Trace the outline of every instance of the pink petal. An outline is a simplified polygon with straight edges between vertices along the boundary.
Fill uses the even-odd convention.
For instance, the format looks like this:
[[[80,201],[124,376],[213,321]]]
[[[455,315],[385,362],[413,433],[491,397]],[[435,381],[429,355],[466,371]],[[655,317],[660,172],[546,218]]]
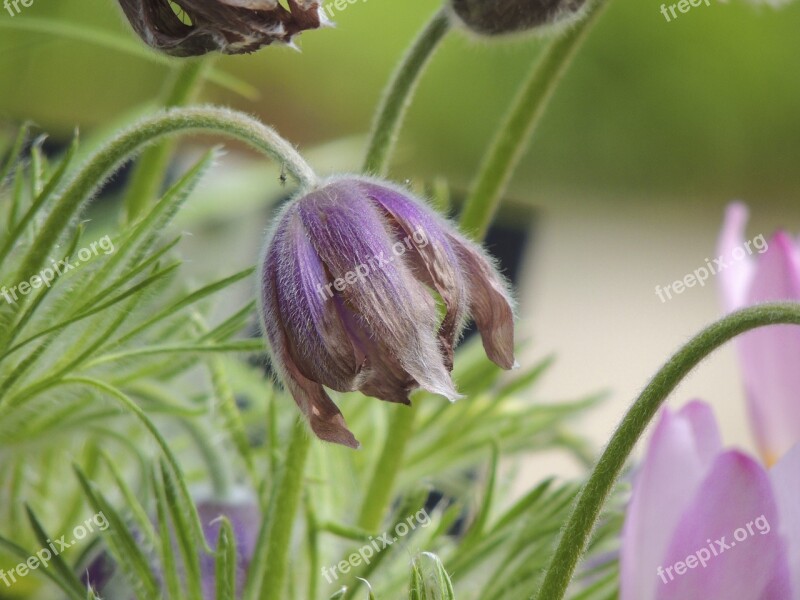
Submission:
[[[664,408],[649,444],[645,458],[636,479],[624,527],[621,561],[621,600],[652,600],[656,597],[657,583],[654,577],[657,567],[661,564],[674,530],[721,448],[719,433],[710,406],[695,400],[675,414]]]
[[[772,464],[800,440],[800,350],[800,326],[780,325],[756,330],[742,336],[738,343],[740,349],[749,410],[759,448],[767,463]],[[746,300],[747,304],[784,300],[800,300],[800,259],[792,239],[784,233],[778,233],[772,239],[766,252],[758,258],[756,270]]]
[[[719,455],[706,478],[688,506],[658,567],[647,575],[658,584],[656,600],[779,600],[792,598],[785,545],[779,533],[779,516],[769,477],[763,468],[753,459],[738,451],[730,451]]]
[[[718,242],[717,250],[718,258],[722,258],[729,268],[724,268],[719,271],[722,301],[726,312],[731,312],[746,306],[746,294],[753,276],[754,262],[748,255],[741,260],[733,260],[734,252],[738,248],[743,248],[745,241],[744,234],[749,215],[747,207],[743,203],[737,202],[729,205],[726,210],[723,227]]]
[[[789,565],[793,565],[792,582],[796,594],[800,594],[800,444],[798,444],[781,459],[770,472],[770,478],[772,483],[780,517],[780,532],[783,536],[788,548]]]

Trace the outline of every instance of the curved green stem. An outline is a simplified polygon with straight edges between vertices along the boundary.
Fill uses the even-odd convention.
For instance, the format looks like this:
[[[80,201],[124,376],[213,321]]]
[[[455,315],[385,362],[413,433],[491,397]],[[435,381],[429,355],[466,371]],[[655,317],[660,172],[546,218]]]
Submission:
[[[432,17],[412,45],[394,73],[385,91],[373,125],[362,171],[379,176],[386,174],[390,157],[398,136],[400,126],[421,76],[430,59],[452,25],[444,7]]]
[[[580,557],[584,552],[602,507],[635,445],[667,397],[693,368],[712,352],[731,339],[747,331],[760,327],[779,324],[800,325],[800,303],[775,303],[747,308],[729,315],[706,328],[676,353],[657,373],[631,407],[616,430],[586,483],[578,496],[535,600],[559,600],[564,597]]]
[[[147,206],[158,194],[175,147],[174,139],[155,145],[145,150],[139,158],[133,170],[124,201],[126,222],[130,223],[134,221],[145,211]],[[211,62],[207,57],[183,62],[173,76],[164,99],[164,107],[169,108],[186,105],[192,102],[198,93]]]
[[[306,426],[302,420],[298,420],[295,424],[281,480],[277,486],[277,496],[272,514],[267,553],[267,566],[260,594],[261,600],[280,600],[285,597],[284,590],[292,531],[301,496],[305,466],[311,442]]]
[[[564,34],[553,40],[533,66],[506,116],[483,161],[465,204],[460,221],[461,229],[479,239],[483,238],[499,206],[502,195],[530,140],[535,129],[563,75],[566,71],[577,51],[608,0],[596,0],[590,7],[587,15]]]
[[[240,140],[284,165],[289,173],[305,188],[316,186],[317,178],[313,171],[291,144],[278,135],[276,131],[248,115],[227,109],[212,107],[170,109],[143,120],[123,132],[99,149],[74,177],[57,200],[22,262],[12,281],[25,281],[40,270],[64,231],[109,175],[121,164],[143,148],[172,135],[191,132],[218,133]],[[23,310],[31,296],[26,296],[19,302],[8,307],[9,315],[1,315],[7,326],[0,328],[0,348],[5,347],[8,337],[14,329],[13,316]]]

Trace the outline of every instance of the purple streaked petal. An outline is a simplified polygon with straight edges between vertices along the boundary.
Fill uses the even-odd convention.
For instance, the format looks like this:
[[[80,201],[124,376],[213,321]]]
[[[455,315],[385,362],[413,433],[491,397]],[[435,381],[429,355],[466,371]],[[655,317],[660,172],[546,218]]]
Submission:
[[[284,226],[275,234],[272,253],[275,264],[272,268],[276,274],[276,291],[278,299],[278,307],[287,336],[288,348],[294,362],[304,376],[338,391],[347,392],[358,388],[358,374],[364,359],[356,350],[342,321],[333,297],[329,297],[324,287],[329,277],[312,244],[297,212],[296,207],[292,205],[283,218]]]
[[[767,464],[772,464],[800,439],[800,371],[797,367],[797,361],[800,356],[800,328],[788,325],[776,325],[750,332],[742,336],[738,341],[748,402],[748,408],[759,448]],[[771,301],[800,300],[800,260],[792,239],[784,233],[778,233],[772,238],[766,251],[758,257],[757,266],[746,299],[747,305]]]
[[[636,477],[630,504],[628,508],[624,527],[621,560],[621,600],[653,600],[656,596],[655,573],[669,545],[672,534],[682,515],[707,473],[721,447],[720,437],[710,406],[695,400],[674,414],[668,409],[664,409],[650,441],[644,460]]]
[[[320,257],[332,279],[346,282],[349,274],[354,274],[360,269],[368,271],[363,277],[352,277],[339,291],[347,308],[360,318],[365,330],[394,356],[406,372],[425,390],[453,399],[458,397],[442,358],[436,337],[437,321],[436,306],[426,287],[415,279],[402,257],[394,256],[389,224],[373,204],[352,181],[335,181],[305,196],[298,205],[302,220]]]
[[[787,549],[789,564],[793,565],[792,580],[793,589],[796,597],[800,596],[800,444],[796,444],[769,472],[778,508],[780,520],[780,532],[787,544]]]
[[[405,238],[412,240],[412,257],[418,263],[414,271],[417,277],[436,290],[443,300],[446,310],[445,317],[439,328],[440,340],[448,368],[452,369],[453,348],[463,328],[467,311],[467,290],[460,270],[459,258],[446,232],[453,227],[430,208],[412,199],[405,190],[396,189],[387,184],[364,179],[357,181],[369,198],[373,200],[402,228]]]
[[[285,221],[281,219],[272,239],[267,245],[268,249],[262,269],[261,290],[261,306],[262,326],[268,337],[273,366],[296,403],[308,420],[313,431],[321,439],[355,448],[360,446],[349,430],[341,413],[328,396],[321,385],[305,377],[295,363],[289,350],[289,344],[279,308],[276,288],[278,265],[277,252],[271,251],[276,240],[280,238]]]
[[[736,248],[743,248],[745,241],[745,230],[749,215],[747,207],[742,202],[732,203],[726,208],[723,227],[718,241],[717,252],[729,266],[719,272],[722,302],[727,313],[746,306],[746,297],[754,272],[754,262],[748,255],[742,260],[732,260],[733,253]]]
[[[664,571],[663,575],[654,570],[646,574],[657,583],[657,600],[774,600],[792,598],[785,544],[778,532],[779,517],[770,481],[764,469],[750,457],[738,451],[729,451],[719,455],[685,512],[659,565]],[[692,555],[697,559],[704,548],[709,553],[704,566],[700,563],[682,573],[674,570],[676,564]],[[712,548],[719,552],[718,556],[713,555]]]

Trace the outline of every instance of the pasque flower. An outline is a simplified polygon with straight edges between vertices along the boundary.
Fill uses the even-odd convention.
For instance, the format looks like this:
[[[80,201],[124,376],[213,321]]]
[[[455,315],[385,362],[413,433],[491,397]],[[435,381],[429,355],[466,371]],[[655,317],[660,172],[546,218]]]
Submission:
[[[288,203],[279,215],[266,244],[261,270],[261,312],[275,367],[318,438],[352,447],[359,445],[323,386],[342,392],[356,391],[390,402],[409,404],[409,392],[418,387],[454,400],[458,397],[450,376],[455,346],[468,316],[475,318],[488,357],[506,370],[514,366],[512,303],[505,283],[492,262],[477,245],[460,236],[455,227],[401,187],[364,177],[342,177],[329,180],[314,190]]]
[[[479,35],[492,36],[530,31],[567,20],[579,15],[587,0],[450,0],[450,8],[457,21],[469,30]]]
[[[737,450],[723,450],[714,416],[708,405],[696,400],[675,413],[665,409],[662,413],[635,479],[623,532],[621,555],[621,600],[797,600],[800,596],[800,512],[797,501],[800,490],[800,445],[796,446],[769,472],[751,457]]]
[[[236,567],[235,571],[237,595],[238,598],[243,590],[249,567],[254,554],[261,517],[261,512],[256,502],[247,495],[233,500],[202,500],[197,503],[197,509],[207,543],[212,549],[216,548],[219,532],[221,517],[225,517],[230,521],[235,539],[236,551]],[[103,553],[94,560],[82,575],[83,581],[105,598],[120,600],[132,600],[135,596],[128,581],[109,554]],[[200,566],[202,598],[197,600],[213,600],[216,596],[216,555],[200,552]],[[163,579],[162,567],[157,566],[154,570],[159,581]],[[134,537],[140,537],[140,532],[134,532]],[[173,539],[173,548],[177,542]]]
[[[748,411],[759,449],[767,464],[772,464],[800,439],[800,327],[788,325],[780,325],[761,329],[744,334],[737,341],[748,402]],[[787,300],[800,301],[800,245],[789,235],[781,230],[773,236],[762,252],[747,252],[748,242],[745,238],[745,229],[748,218],[747,208],[741,203],[728,206],[717,252],[726,260],[727,266],[719,274],[725,310],[730,311],[763,302]]]
[[[237,54],[248,53],[275,42],[291,43],[294,36],[305,30],[317,28],[326,21],[318,0],[287,0],[286,7],[276,0],[164,0],[119,0],[120,5],[136,33],[150,46],[171,55],[187,57],[218,51],[227,54]],[[180,17],[174,7],[178,7],[182,13]]]

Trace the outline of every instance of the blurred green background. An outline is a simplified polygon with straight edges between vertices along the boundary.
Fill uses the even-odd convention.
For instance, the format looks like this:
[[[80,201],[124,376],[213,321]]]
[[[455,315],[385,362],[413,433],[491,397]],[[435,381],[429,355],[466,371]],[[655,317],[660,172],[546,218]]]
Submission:
[[[796,194],[800,186],[800,113],[797,109],[800,98],[800,2],[775,10],[738,0],[698,7],[667,24],[656,0],[614,0],[568,73],[513,184],[511,196],[538,205],[554,189],[583,193],[621,192],[641,196],[695,196],[777,198]],[[335,14],[336,28],[307,32],[298,40],[303,52],[273,46],[251,56],[218,58],[215,67],[250,84],[259,94],[248,98],[212,84],[203,91],[203,100],[225,103],[258,115],[302,148],[367,131],[380,91],[400,53],[439,3],[429,0],[363,0]],[[16,17],[0,10],[0,122],[9,125],[29,118],[57,138],[66,138],[77,124],[85,132],[111,123],[158,95],[170,73],[169,64],[51,33],[36,32],[45,19],[105,33],[118,43],[141,46],[112,0],[38,0]],[[444,175],[460,188],[467,184],[520,80],[543,44],[530,38],[491,45],[452,34],[426,74],[402,138],[401,151],[393,167],[396,178]]]

